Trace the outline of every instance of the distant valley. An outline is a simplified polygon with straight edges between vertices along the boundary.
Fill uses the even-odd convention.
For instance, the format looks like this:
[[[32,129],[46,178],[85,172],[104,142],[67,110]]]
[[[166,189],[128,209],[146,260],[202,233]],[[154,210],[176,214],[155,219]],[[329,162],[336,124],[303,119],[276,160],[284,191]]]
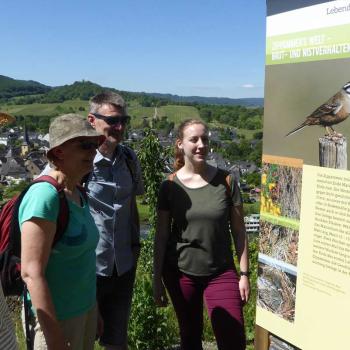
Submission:
[[[92,82],[84,81],[76,82],[70,85],[59,86],[55,87],[48,86],[32,80],[19,80],[0,75],[0,102],[15,97],[23,96],[42,95],[44,102],[49,102],[50,98],[53,99],[58,96],[61,98],[68,93],[67,97],[74,98],[78,98],[78,96],[69,96],[71,92],[79,86],[80,93],[81,93],[79,97],[83,99],[92,92],[92,93],[108,89],[118,91],[124,94],[133,96],[146,97],[180,103],[192,103],[222,105],[239,105],[247,107],[262,107],[264,102],[264,98],[242,98],[236,99],[224,97],[212,97],[190,96],[182,96],[162,93],[129,92],[101,86]],[[84,94],[82,90],[85,90]]]

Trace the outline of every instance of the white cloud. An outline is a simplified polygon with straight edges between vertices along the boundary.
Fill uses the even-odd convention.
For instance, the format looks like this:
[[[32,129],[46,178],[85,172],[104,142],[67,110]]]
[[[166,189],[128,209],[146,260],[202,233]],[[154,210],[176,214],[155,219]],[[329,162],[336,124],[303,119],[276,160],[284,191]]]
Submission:
[[[251,84],[243,84],[242,87],[245,88],[249,89],[254,88],[255,88],[255,85]]]

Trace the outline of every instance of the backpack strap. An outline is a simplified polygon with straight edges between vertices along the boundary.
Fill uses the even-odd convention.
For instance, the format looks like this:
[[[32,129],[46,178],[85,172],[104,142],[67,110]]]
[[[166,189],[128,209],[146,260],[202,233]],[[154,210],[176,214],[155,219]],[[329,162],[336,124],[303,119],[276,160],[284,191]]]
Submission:
[[[176,172],[175,172],[173,173],[172,173],[167,176],[167,180],[169,181],[168,188],[168,200],[170,203],[173,199],[174,185],[174,179],[176,175]]]
[[[225,181],[226,193],[229,199],[230,198],[231,200],[232,194],[232,178],[231,174],[229,174],[225,177]]]
[[[84,191],[86,191],[85,188],[92,172],[87,173],[89,174],[84,175],[80,182],[80,185],[76,186],[80,189],[84,189]],[[86,195],[86,192],[85,193]]]
[[[123,153],[126,164],[131,175],[132,181],[134,184],[136,181],[136,167],[135,160],[133,156],[129,147],[123,145],[119,145],[121,146],[122,153]]]
[[[54,186],[58,193],[59,197],[59,212],[56,225],[56,231],[52,245],[52,248],[62,236],[68,225],[69,219],[69,211],[68,202],[65,195],[64,190],[64,185],[60,184],[52,177],[47,175],[43,175],[34,180],[33,183],[47,182]]]
[[[88,202],[88,197],[85,187],[79,184],[76,186],[83,198],[86,203]]]
[[[54,186],[58,193],[59,197],[59,213],[57,219],[55,236],[52,244],[52,248],[62,236],[68,225],[69,219],[69,210],[68,203],[66,197],[64,193],[64,186],[60,184],[52,177],[47,175],[44,175],[39,177],[30,183],[20,194],[17,198],[14,206],[13,215],[11,221],[10,233],[9,235],[11,247],[16,255],[19,256],[21,247],[21,237],[19,224],[18,219],[18,214],[20,205],[25,195],[29,189],[33,184],[43,182],[47,182]]]

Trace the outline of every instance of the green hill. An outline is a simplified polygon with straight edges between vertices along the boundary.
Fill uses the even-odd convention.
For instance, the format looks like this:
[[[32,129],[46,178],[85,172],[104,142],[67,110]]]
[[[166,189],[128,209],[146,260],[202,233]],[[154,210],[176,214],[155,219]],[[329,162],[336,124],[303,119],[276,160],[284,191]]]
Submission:
[[[80,82],[75,82],[72,84],[53,88],[50,92],[46,93],[41,99],[41,103],[48,103],[63,102],[69,100],[73,100],[77,99],[82,100],[89,100],[93,96],[101,92],[105,89],[100,86],[89,81],[82,81]]]
[[[80,100],[72,100],[68,101],[65,101],[61,103],[43,103],[21,104],[0,104],[0,110],[15,116],[55,116],[61,114],[75,112],[79,113],[84,115],[88,107],[88,102]]]
[[[25,81],[27,80],[16,80],[6,76],[0,75],[0,99],[6,99],[18,96],[23,96],[37,94],[43,94],[51,90],[51,87],[45,85],[31,80]]]
[[[42,92],[43,91],[28,90],[25,94],[20,91],[15,93],[10,93],[5,94],[0,98],[0,102],[9,104],[22,105],[33,104],[38,103],[42,104],[53,103],[62,103],[66,101],[79,99],[78,100],[88,101],[93,96],[104,91],[114,91],[121,95],[128,102],[135,100],[141,105],[146,107],[158,105],[164,105],[168,102],[163,99],[154,97],[144,93],[120,91],[109,87],[103,87],[92,82],[83,80],[74,82],[73,84],[49,88],[49,90]],[[6,83],[6,79],[3,80],[3,88],[8,90],[14,88],[10,85],[20,81],[16,80],[7,80],[9,84]]]
[[[264,98],[239,98],[239,99],[220,97],[212,97],[190,96],[181,96],[170,94],[154,93],[150,93],[148,94],[156,98],[161,98],[170,101],[185,104],[194,104],[194,103],[198,104],[221,105],[226,105],[230,106],[239,105],[247,107],[262,107],[264,104]]]
[[[211,97],[191,96],[181,96],[169,94],[159,93],[131,92],[123,91],[107,87],[103,87],[93,82],[83,80],[74,82],[73,84],[54,87],[49,87],[34,81],[17,80],[4,76],[0,75],[0,101],[5,102],[13,102],[17,104],[44,103],[51,103],[62,102],[74,99],[87,100],[96,94],[106,90],[116,91],[120,94],[129,102],[133,100],[137,100],[139,104],[145,107],[151,107],[157,105],[171,104],[190,105],[202,104],[215,105],[225,105],[229,106],[238,105],[249,107],[259,107],[263,106],[263,98],[243,98],[239,99]]]

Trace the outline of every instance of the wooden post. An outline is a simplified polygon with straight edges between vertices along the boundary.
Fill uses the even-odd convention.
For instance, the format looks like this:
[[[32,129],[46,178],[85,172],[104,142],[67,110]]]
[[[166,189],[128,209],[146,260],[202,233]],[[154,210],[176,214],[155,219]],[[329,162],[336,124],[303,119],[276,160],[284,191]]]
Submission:
[[[268,350],[269,348],[269,334],[267,330],[257,325],[255,325],[255,332],[254,349],[257,350]]]
[[[319,158],[320,166],[323,167],[333,168],[340,169],[347,169],[347,142],[345,137],[326,136],[319,139]]]

